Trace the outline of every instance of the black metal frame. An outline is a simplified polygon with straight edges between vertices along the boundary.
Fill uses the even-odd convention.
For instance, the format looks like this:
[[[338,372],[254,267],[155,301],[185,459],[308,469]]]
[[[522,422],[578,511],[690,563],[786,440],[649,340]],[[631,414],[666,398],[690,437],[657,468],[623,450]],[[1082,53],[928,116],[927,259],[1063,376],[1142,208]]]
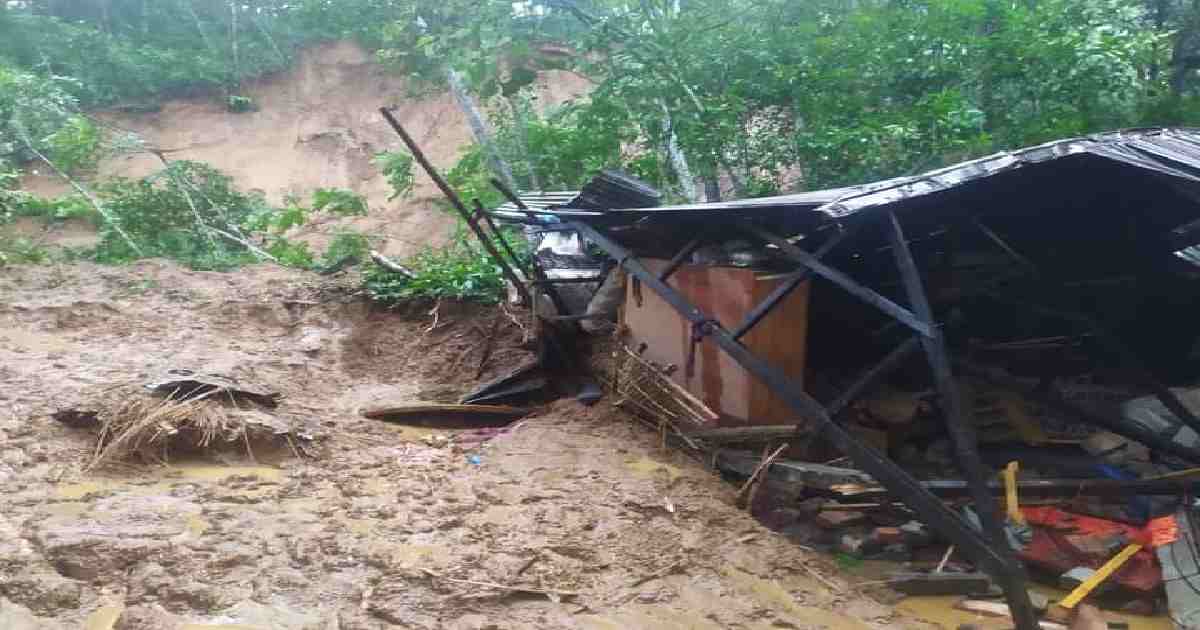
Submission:
[[[647,269],[634,254],[592,226],[578,221],[566,224],[611,256],[621,268],[657,294],[691,324],[698,340],[707,337],[747,371],[761,381],[853,461],[992,576],[1003,589],[1018,630],[1038,629],[1037,617],[1028,597],[1025,572],[1007,542],[978,453],[975,433],[962,404],[941,330],[936,324],[916,266],[898,218],[891,212],[876,216],[885,219],[896,262],[910,306],[908,310],[819,260],[845,238],[845,232],[831,237],[814,255],[757,225],[745,221],[741,230],[774,246],[802,269],[756,306],[737,328],[730,332],[663,280],[663,276]],[[821,405],[781,371],[746,348],[739,339],[809,275],[822,277],[917,332],[865,373],[828,407]],[[923,350],[942,401],[941,405],[957,456],[985,531],[978,531],[919,482],[875,448],[858,440],[834,419],[836,415],[874,383],[895,369],[920,346]],[[672,259],[682,261],[696,246],[692,240]],[[857,217],[855,228],[869,217]]]
[[[385,119],[402,140],[416,159],[466,223],[490,257],[497,263],[506,279],[510,282],[526,301],[532,301],[529,291],[510,265],[500,254],[493,243],[478,224],[480,215],[487,220],[494,230],[496,226],[478,204],[476,212],[469,211],[458,196],[427,158],[412,138],[394,117],[390,110],[385,107],[379,110]],[[495,233],[510,255],[511,251],[497,229]],[[513,263],[517,262],[514,255]]]
[[[902,227],[894,214],[886,213],[889,237],[910,307],[908,310],[819,260],[849,236],[846,230],[829,238],[815,255],[750,222],[741,223],[741,230],[777,248],[785,257],[799,265],[800,270],[752,310],[732,333],[667,284],[670,277],[705,240],[703,234],[686,244],[661,273],[651,272],[630,252],[592,226],[577,221],[560,225],[562,229],[576,231],[608,253],[634,280],[635,296],[640,282],[649,287],[692,324],[693,347],[708,337],[736,362],[761,381],[860,467],[995,578],[1004,590],[1017,629],[1035,630],[1039,623],[1026,591],[1024,570],[1007,544],[976,448],[974,428],[965,416],[942,334],[935,321]],[[746,348],[739,340],[801,283],[816,274],[917,332],[867,371],[828,407],[822,405],[781,371]],[[932,370],[955,451],[985,529],[981,533],[882,452],[854,437],[833,418],[874,383],[901,365],[920,345]],[[512,250],[477,200],[474,212],[469,211],[386,107],[381,113],[457,211],[504,274],[528,300],[533,297],[478,223],[485,220],[505,251],[519,265]],[[534,282],[554,300],[559,315],[549,319],[568,319],[553,286],[534,260],[531,270]],[[539,218],[511,191],[495,180],[493,184],[535,223]],[[857,217],[852,229],[860,227],[865,217]],[[556,353],[566,362],[566,353],[560,349]],[[558,343],[548,335],[550,345]]]

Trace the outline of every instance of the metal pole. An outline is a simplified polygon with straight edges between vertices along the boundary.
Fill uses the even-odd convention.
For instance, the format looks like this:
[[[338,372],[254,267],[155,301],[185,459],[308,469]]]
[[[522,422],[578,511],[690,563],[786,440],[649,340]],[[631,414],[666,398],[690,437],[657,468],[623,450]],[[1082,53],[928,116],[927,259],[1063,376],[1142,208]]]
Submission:
[[[985,533],[992,541],[1006,568],[997,578],[1004,590],[1012,616],[1018,628],[1022,630],[1033,630],[1039,627],[1036,613],[1029,599],[1024,578],[1007,542],[995,503],[987,488],[987,478],[978,454],[975,428],[961,400],[961,395],[951,369],[944,338],[938,328],[932,328],[934,318],[918,270],[898,219],[894,212],[887,212],[892,250],[912,309],[920,319],[929,324],[934,332],[933,336],[921,337],[921,342],[934,377],[947,427],[955,448],[957,459],[971,490],[971,494],[982,521]]]
[[[504,276],[510,281],[525,300],[532,303],[532,299],[526,287],[501,256],[476,222],[471,220],[471,214],[457,195],[427,158],[415,142],[403,128],[387,108],[380,108],[380,112],[394,130],[399,135],[414,157],[450,202],[476,236],[487,253],[500,268]]]
[[[701,325],[717,345],[740,365],[765,384],[800,415],[813,421],[833,444],[848,455],[856,464],[909,506],[927,522],[961,548],[983,569],[998,576],[1007,576],[1012,568],[1008,560],[994,549],[992,544],[906,472],[873,447],[863,443],[834,422],[825,409],[783,373],[751,352],[675,290],[661,281],[627,250],[590,226],[573,221],[570,226],[612,256],[622,268],[640,280],[662,297],[665,302],[693,324]],[[1023,626],[1020,630],[1031,630],[1037,626]]]
[[[670,277],[685,261],[689,257],[704,244],[705,240],[703,237],[697,237],[688,242],[669,262],[665,269],[661,273],[659,277],[661,281],[666,282]]]
[[[828,405],[829,414],[835,417],[843,411],[847,406],[875,384],[901,366],[905,360],[920,346],[920,339],[913,336],[891,351],[873,367],[869,368],[836,399]]]
[[[851,294],[903,323],[924,336],[932,336],[934,333],[928,323],[920,319],[911,312],[873,290],[857,282],[845,274],[821,262],[813,255],[758,226],[747,223],[742,226],[744,230],[777,247],[783,254]]]
[[[756,325],[781,301],[789,295],[796,288],[811,277],[812,273],[811,268],[805,267],[775,288],[768,296],[746,315],[742,322],[732,333],[734,339],[740,339]],[[853,227],[839,231],[836,235],[829,237],[813,255],[817,260],[823,257],[855,231],[860,222]]]
[[[537,258],[537,252],[533,251],[530,257],[530,269],[535,281],[542,289],[550,299],[558,315],[566,315],[568,311],[566,304],[557,289],[547,277]],[[526,212],[531,219],[536,219],[536,215],[524,204],[516,194],[497,178],[491,178],[490,181],[495,188],[511,202],[520,209]]]

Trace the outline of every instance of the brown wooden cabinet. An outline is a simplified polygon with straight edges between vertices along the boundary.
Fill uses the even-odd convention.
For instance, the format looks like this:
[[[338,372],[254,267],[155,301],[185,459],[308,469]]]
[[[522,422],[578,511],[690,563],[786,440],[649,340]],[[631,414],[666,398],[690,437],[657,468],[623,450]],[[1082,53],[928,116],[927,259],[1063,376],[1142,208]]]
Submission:
[[[636,349],[641,342],[647,345],[643,357],[660,364],[677,366],[671,377],[721,415],[719,426],[736,426],[750,424],[794,424],[799,420],[790,408],[710,341],[702,341],[696,345],[693,375],[688,377],[686,367],[691,341],[691,325],[651,290],[635,291],[634,282],[628,281],[622,320],[629,330],[628,346]],[[669,278],[669,283],[703,311],[718,319],[726,329],[734,329],[750,310],[769,294],[782,280],[768,277],[751,269],[694,265],[683,265]],[[805,282],[779,304],[741,340],[749,349],[779,368],[798,384],[802,383],[805,366],[808,321],[809,285]],[[648,269],[659,273],[668,262],[660,260],[644,260]]]

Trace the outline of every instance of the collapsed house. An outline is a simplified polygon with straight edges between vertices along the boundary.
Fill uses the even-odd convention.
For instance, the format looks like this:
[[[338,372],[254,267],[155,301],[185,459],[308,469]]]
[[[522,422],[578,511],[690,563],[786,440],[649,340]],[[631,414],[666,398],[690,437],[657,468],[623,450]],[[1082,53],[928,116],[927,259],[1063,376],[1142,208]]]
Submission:
[[[1186,628],[1200,622],[1200,585],[1191,500],[1194,477],[1181,472],[1200,460],[1200,376],[1200,131],[1155,129],[1107,133],[993,155],[920,175],[825,191],[705,204],[660,205],[657,193],[620,174],[604,173],[578,193],[510,195],[510,203],[493,211],[463,212],[473,226],[495,219],[523,223],[535,246],[531,300],[548,302],[543,318],[560,326],[603,319],[614,291],[623,299],[615,330],[627,353],[659,370],[666,381],[708,411],[673,429],[691,446],[703,441],[726,468],[753,478],[760,474],[800,484],[804,495],[841,495],[849,502],[903,503],[910,517],[927,524],[1004,590],[1012,618],[1022,630],[1039,626],[1025,583],[1032,570],[1058,577],[1078,568],[1093,571],[1062,604],[1067,609],[1101,585],[1149,606],[1165,589],[1173,618]],[[788,442],[765,461],[745,445]],[[813,465],[844,455],[855,469]]]

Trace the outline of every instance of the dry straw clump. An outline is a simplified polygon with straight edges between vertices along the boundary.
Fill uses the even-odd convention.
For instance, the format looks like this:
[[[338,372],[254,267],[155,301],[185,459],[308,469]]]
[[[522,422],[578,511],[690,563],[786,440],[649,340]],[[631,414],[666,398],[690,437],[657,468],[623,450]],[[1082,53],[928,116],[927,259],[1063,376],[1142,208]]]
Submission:
[[[182,399],[131,394],[111,399],[108,409],[98,414],[99,434],[88,468],[95,468],[136,457],[153,462],[166,463],[171,456],[233,446],[241,448],[253,459],[252,442],[288,440],[287,430],[281,430],[272,416],[254,410],[240,409],[233,403],[205,395]]]
[[[663,433],[664,443],[668,431],[680,436],[691,447],[698,448],[686,438],[686,434],[716,420],[718,415],[701,401],[671,379],[669,368],[660,367],[622,344],[614,350],[612,368],[609,372],[609,388],[619,396],[618,404],[626,408],[636,417],[653,425]]]

